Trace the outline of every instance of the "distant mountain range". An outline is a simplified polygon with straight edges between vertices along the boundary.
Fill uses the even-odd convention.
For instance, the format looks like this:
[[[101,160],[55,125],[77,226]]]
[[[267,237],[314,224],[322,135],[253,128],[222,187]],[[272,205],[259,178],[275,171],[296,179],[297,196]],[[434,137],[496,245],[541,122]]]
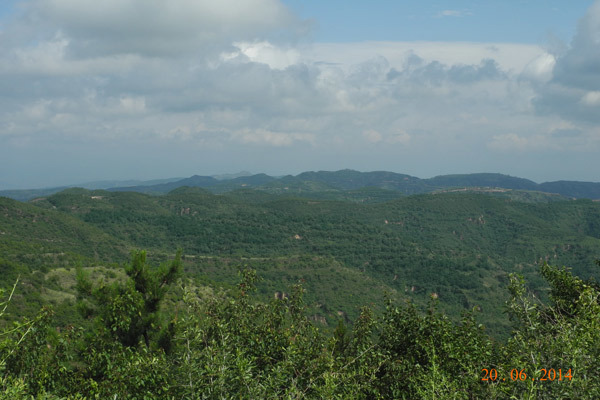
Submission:
[[[2,183],[0,183],[0,187],[8,187],[10,189],[0,190],[0,196],[6,197],[21,201],[26,201],[40,197],[48,196],[66,189],[77,187],[92,190],[103,189],[107,189],[120,186],[135,186],[152,185],[175,181],[184,179],[180,177],[175,178],[157,179],[144,181],[140,180],[107,180],[87,182],[61,186],[40,188],[28,189],[12,189],[10,185]]]
[[[422,179],[408,175],[385,171],[363,172],[346,169],[338,171],[304,172],[295,176],[274,177],[264,174],[251,175],[246,172],[237,174],[214,176],[202,176],[196,175],[183,179],[177,178],[140,182],[114,182],[118,185],[108,185],[110,181],[96,182],[96,185],[78,185],[90,189],[106,189],[110,191],[127,191],[159,195],[184,186],[204,188],[214,193],[221,193],[244,189],[256,189],[270,193],[303,196],[308,195],[332,199],[357,197],[362,201],[373,199],[386,200],[407,195],[462,189],[484,190],[497,189],[551,193],[570,198],[600,199],[600,182],[561,181],[547,182],[539,184],[530,180],[496,173],[482,173],[438,176],[427,179]],[[26,201],[58,192],[68,187],[42,189],[22,190],[0,190],[0,195],[22,201]]]

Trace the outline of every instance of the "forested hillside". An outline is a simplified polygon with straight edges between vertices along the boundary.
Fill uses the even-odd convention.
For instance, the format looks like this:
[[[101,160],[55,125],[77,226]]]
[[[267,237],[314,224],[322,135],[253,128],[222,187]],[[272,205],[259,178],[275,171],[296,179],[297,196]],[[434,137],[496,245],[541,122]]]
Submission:
[[[142,389],[158,398],[206,395],[212,399],[228,393],[233,397],[279,397],[284,394],[304,397],[409,398],[440,398],[457,389],[460,398],[503,398],[511,393],[544,393],[548,396],[599,389],[586,379],[562,384],[481,383],[482,369],[504,368],[504,379],[513,368],[528,368],[538,376],[543,368],[588,371],[596,333],[587,330],[599,322],[590,310],[598,304],[596,279],[600,271],[595,261],[600,254],[600,203],[589,200],[568,200],[526,191],[445,191],[366,202],[327,200],[320,195],[310,198],[245,189],[215,194],[201,188],[180,187],[162,196],[122,191],[71,189],[26,203],[0,198],[1,285],[9,290],[18,281],[3,320],[21,324],[4,342],[6,371],[13,371],[3,387],[24,393],[50,392],[63,397],[79,386],[84,393],[126,397]],[[131,375],[117,379],[115,369],[138,364],[143,383]],[[542,357],[532,365],[520,356],[527,346]],[[43,372],[32,364],[62,366],[58,372]],[[578,278],[546,264],[568,265]],[[54,350],[42,354],[35,347],[48,345]],[[538,343],[533,332],[546,339],[557,343]],[[574,355],[567,352],[566,344],[582,350]],[[80,352],[85,346],[95,349],[95,356]],[[121,266],[133,250],[134,256],[126,269]],[[107,365],[98,358],[102,353],[111,360]],[[47,334],[29,335],[33,327]],[[556,336],[561,328],[572,336]],[[215,369],[201,373],[202,364]],[[183,376],[194,376],[193,383]]]
[[[57,257],[98,261],[121,262],[129,249],[145,249],[157,260],[165,259],[179,247],[184,250],[186,271],[193,277],[222,285],[234,285],[237,265],[249,264],[266,280],[258,286],[265,299],[277,291],[289,291],[290,285],[299,280],[307,281],[308,297],[315,318],[328,326],[334,325],[339,314],[356,317],[360,306],[379,298],[387,291],[423,304],[433,292],[439,297],[442,309],[455,316],[475,306],[483,308],[480,318],[494,334],[506,335],[509,321],[503,315],[502,304],[506,297],[507,273],[518,272],[524,275],[535,292],[544,297],[543,285],[537,271],[542,260],[569,266],[581,277],[599,276],[591,266],[600,251],[600,208],[598,203],[587,200],[541,202],[521,201],[491,193],[451,192],[404,197],[383,203],[359,204],[353,202],[295,198],[248,190],[215,195],[203,189],[182,187],[162,197],[130,192],[115,192],[72,189],[27,204],[4,200],[1,242],[5,259],[35,268],[50,268]],[[354,276],[353,280],[340,285],[341,276]],[[339,299],[334,306],[323,299]],[[323,282],[332,282],[327,291]]]

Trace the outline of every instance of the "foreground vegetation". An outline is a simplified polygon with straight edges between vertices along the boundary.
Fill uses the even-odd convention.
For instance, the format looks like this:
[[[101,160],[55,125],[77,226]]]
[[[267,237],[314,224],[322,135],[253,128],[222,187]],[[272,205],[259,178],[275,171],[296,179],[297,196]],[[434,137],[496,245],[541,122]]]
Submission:
[[[254,270],[241,270],[241,281],[236,288],[226,292],[217,292],[190,284],[181,274],[181,255],[157,268],[149,267],[145,252],[133,253],[132,262],[124,267],[124,279],[92,280],[81,268],[78,273],[78,308],[87,323],[54,329],[52,322],[52,310],[44,308],[33,319],[22,319],[2,331],[0,346],[1,397],[8,399],[45,398],[167,399],[194,398],[320,398],[489,399],[551,399],[566,398],[589,399],[600,398],[600,371],[596,362],[600,357],[600,284],[576,278],[566,269],[543,265],[539,271],[551,288],[550,300],[545,304],[527,291],[521,278],[515,274],[510,277],[510,298],[506,306],[513,322],[513,332],[506,342],[498,342],[489,337],[483,327],[475,322],[473,310],[456,323],[437,310],[437,300],[434,295],[424,311],[411,303],[397,304],[388,300],[383,314],[375,316],[370,308],[364,308],[351,330],[341,320],[332,334],[324,333],[307,318],[303,301],[303,288],[297,285],[289,296],[264,303],[255,301],[252,296],[257,278]],[[11,290],[1,312],[10,312]],[[178,301],[168,297],[172,291],[183,293]]]

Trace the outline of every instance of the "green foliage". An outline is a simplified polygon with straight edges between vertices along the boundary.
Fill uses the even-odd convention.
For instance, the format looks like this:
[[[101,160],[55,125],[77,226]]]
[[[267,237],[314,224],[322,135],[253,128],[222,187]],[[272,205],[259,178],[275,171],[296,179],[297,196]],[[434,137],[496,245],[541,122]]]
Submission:
[[[35,318],[16,321],[9,327],[5,327],[0,333],[0,382],[0,399],[26,399],[28,391],[41,392],[46,385],[51,385],[54,377],[52,369],[56,365],[49,365],[45,350],[45,335],[51,311],[44,307]],[[19,281],[17,278],[7,299],[0,303],[0,318],[4,316],[12,299]],[[4,296],[4,291],[0,291],[0,297]]]
[[[448,398],[488,398],[489,392],[480,383],[480,368],[491,362],[492,343],[480,326],[476,324],[473,314],[466,315],[460,324],[452,323],[445,315],[437,313],[437,300],[432,298],[427,314],[421,315],[412,303],[400,308],[389,305],[382,321],[379,344],[386,357],[386,361],[382,366],[379,380],[380,390],[385,398],[421,398],[425,399]]]
[[[77,209],[69,209],[69,213],[62,212],[52,209],[43,209],[41,203],[27,204],[0,197],[0,251],[4,260],[26,263],[31,269],[37,269],[46,264],[60,264],[86,257],[103,260],[116,256],[121,257],[125,254],[123,244],[110,235],[98,228],[85,223],[71,213],[76,213]],[[80,196],[89,200],[89,196]]]
[[[600,253],[600,219],[599,204],[589,201],[566,201],[547,203],[528,203],[473,193],[444,193],[405,197],[382,204],[369,204],[286,198],[253,194],[217,196],[201,190],[181,189],[164,196],[155,197],[134,193],[114,193],[102,191],[68,191],[57,194],[34,204],[69,213],[131,248],[149,248],[150,254],[167,253],[173,248],[182,248],[197,261],[187,269],[194,275],[223,284],[231,284],[231,278],[217,268],[206,268],[205,257],[225,260],[247,258],[258,260],[252,264],[266,280],[259,290],[278,290],[285,276],[301,275],[289,270],[275,273],[269,264],[276,259],[292,260],[299,254],[331,260],[345,277],[350,278],[349,269],[373,286],[406,294],[420,305],[426,304],[429,294],[436,292],[440,297],[440,308],[458,320],[462,311],[479,305],[483,311],[477,318],[499,337],[508,337],[509,323],[503,316],[501,306],[506,299],[507,272],[518,272],[524,275],[534,290],[539,291],[544,283],[536,272],[540,259],[572,266],[577,274],[586,277],[595,274],[589,267],[594,255]],[[359,307],[374,301],[365,294],[375,292],[352,287],[353,276],[342,285],[334,283],[328,286],[353,288],[335,295],[321,303],[331,311],[314,311],[315,318],[325,317],[330,324],[337,318],[332,312],[342,311],[353,319],[357,317]],[[328,294],[328,289],[320,288],[309,293],[321,293]],[[111,251],[111,260],[120,259],[118,253]]]
[[[315,387],[327,365],[327,354],[324,339],[303,313],[302,290],[298,287],[288,299],[280,300],[274,299],[268,304],[255,304],[249,301],[249,295],[254,289],[255,275],[253,271],[244,270],[242,280],[233,298],[217,299],[208,302],[200,301],[189,291],[184,299],[189,310],[178,324],[180,333],[177,337],[177,358],[180,362],[176,375],[180,381],[177,386],[182,388],[177,397],[188,398],[263,398],[314,397]]]
[[[137,193],[71,189],[27,205],[2,198],[0,206],[0,250],[11,271],[17,264],[28,270],[22,274],[26,292],[16,301],[26,315],[33,316],[39,307],[51,301],[62,321],[71,312],[73,291],[45,278],[55,268],[71,268],[78,264],[86,267],[121,260],[130,249],[146,248],[150,257],[163,257],[176,248],[184,248],[188,257],[186,267],[191,276],[226,287],[233,283],[228,265],[250,262],[265,280],[257,287],[264,300],[277,291],[285,291],[299,280],[305,280],[312,317],[333,326],[340,313],[347,322],[355,320],[362,305],[374,303],[379,311],[383,311],[382,292],[388,291],[411,298],[417,305],[424,306],[430,294],[436,292],[440,297],[440,309],[457,321],[463,311],[479,306],[483,310],[477,317],[498,338],[507,338],[511,327],[500,306],[507,298],[508,272],[522,273],[534,291],[543,297],[544,282],[536,272],[543,261],[572,266],[576,274],[585,278],[600,275],[589,266],[600,250],[600,204],[592,201],[563,201],[548,203],[525,203],[510,196],[501,197],[463,192],[408,196],[384,203],[368,204],[370,200],[359,203],[283,197],[255,191],[217,195],[195,188],[184,188],[163,196],[150,196]],[[332,174],[314,173],[327,184],[363,192],[367,199],[369,189],[352,189],[364,183],[394,181],[418,184],[406,176],[388,176],[378,173],[363,175],[353,170]],[[325,264],[330,264],[334,271],[327,272]],[[311,197],[315,191],[301,192]],[[12,282],[7,275],[4,285]]]
[[[476,321],[473,312],[464,314],[461,322],[454,322],[438,310],[438,299],[433,295],[425,312],[411,302],[399,305],[388,299],[385,313],[377,318],[370,308],[364,308],[350,332],[341,321],[331,337],[318,329],[309,320],[303,300],[304,289],[297,285],[286,298],[273,299],[268,303],[255,302],[252,297],[258,279],[254,270],[242,269],[240,285],[229,293],[199,295],[198,287],[186,286],[180,315],[170,326],[174,341],[168,354],[158,346],[131,345],[119,335],[105,334],[116,326],[116,332],[133,324],[133,314],[145,308],[161,313],[154,300],[162,301],[160,282],[167,284],[177,275],[179,258],[157,270],[149,269],[143,252],[138,252],[126,268],[130,291],[111,291],[96,300],[117,303],[100,316],[104,325],[96,325],[91,336],[81,328],[70,327],[59,332],[48,329],[51,313],[44,309],[35,320],[24,320],[0,332],[0,398],[28,399],[87,398],[150,399],[296,398],[301,399],[513,399],[599,398],[600,394],[600,372],[597,367],[600,335],[600,294],[596,283],[579,279],[564,269],[542,265],[541,272],[550,285],[552,303],[546,304],[527,291],[522,278],[511,276],[511,298],[507,305],[514,322],[513,334],[506,343],[494,342]],[[80,290],[90,297],[99,291],[97,286],[80,276]],[[123,294],[135,292],[141,295],[134,303],[134,312],[126,307]],[[555,378],[550,371],[559,371],[561,379]],[[498,375],[482,373],[493,369]],[[16,286],[4,305],[8,305]]]
[[[599,334],[597,269],[589,266],[600,251],[600,204],[592,201],[564,201],[541,203],[538,194],[500,197],[469,193],[443,193],[403,197],[386,203],[366,204],[322,200],[340,193],[330,185],[344,184],[360,198],[371,190],[351,189],[352,171],[315,186],[302,181],[296,188],[303,195],[318,187],[325,190],[319,199],[289,198],[245,190],[220,196],[198,189],[179,189],[164,196],[73,189],[27,205],[0,198],[0,284],[15,285],[0,328],[0,355],[5,365],[0,374],[0,394],[14,398],[66,398],[79,395],[89,398],[253,398],[543,398],[599,398],[597,369]],[[127,249],[143,247],[150,251],[133,253],[129,265],[113,267]],[[543,370],[562,371],[563,381],[541,381]],[[481,381],[484,369],[497,371],[506,381]],[[572,266],[577,278],[568,270],[548,266],[546,260]],[[510,380],[511,371],[520,371],[536,379]],[[185,247],[187,256],[172,255],[172,248]],[[238,265],[244,265],[239,286],[234,279]],[[73,316],[76,294],[82,317]],[[380,189],[372,191],[373,198],[388,195]],[[502,317],[506,300],[511,321]],[[563,378],[570,369],[574,379]],[[185,266],[185,279],[177,279]]]
[[[151,346],[151,336],[157,336],[161,329],[159,318],[159,308],[168,288],[181,273],[181,251],[178,251],[173,261],[163,265],[156,270],[151,270],[146,261],[146,253],[142,251],[133,253],[131,263],[124,268],[129,278],[125,283],[116,281],[110,284],[101,282],[96,288],[85,275],[82,269],[78,271],[78,289],[81,297],[80,308],[85,316],[97,315],[98,323],[104,327],[106,333],[114,337],[123,345],[127,347],[136,347],[142,338],[147,348]],[[164,348],[168,347],[168,341],[163,337],[159,337],[158,342]]]
[[[548,281],[551,291],[552,305],[546,305],[526,291],[523,280],[517,276],[511,276],[511,286],[512,299],[509,305],[509,311],[515,322],[514,332],[505,350],[506,361],[502,367],[505,374],[512,368],[525,369],[530,377],[523,382],[519,381],[501,387],[503,393],[513,396],[517,393],[520,398],[539,399],[574,398],[598,398],[600,394],[600,373],[597,362],[600,357],[600,292],[597,284],[577,278],[566,270],[544,264],[541,269],[542,274]],[[573,378],[554,382],[540,381],[544,374],[541,370],[572,371]]]

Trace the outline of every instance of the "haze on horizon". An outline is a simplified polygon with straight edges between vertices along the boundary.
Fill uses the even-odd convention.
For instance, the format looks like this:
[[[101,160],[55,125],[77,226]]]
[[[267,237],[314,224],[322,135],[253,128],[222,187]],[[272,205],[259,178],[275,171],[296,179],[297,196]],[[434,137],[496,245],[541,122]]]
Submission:
[[[201,1],[195,0],[106,0],[4,0],[0,6],[0,189],[56,186],[97,180],[146,179],[229,173],[245,170],[272,175],[296,174],[308,170],[388,170],[424,178],[451,173],[497,172],[541,182],[562,179],[600,182],[600,1],[477,2],[473,1],[351,3],[286,0]]]

